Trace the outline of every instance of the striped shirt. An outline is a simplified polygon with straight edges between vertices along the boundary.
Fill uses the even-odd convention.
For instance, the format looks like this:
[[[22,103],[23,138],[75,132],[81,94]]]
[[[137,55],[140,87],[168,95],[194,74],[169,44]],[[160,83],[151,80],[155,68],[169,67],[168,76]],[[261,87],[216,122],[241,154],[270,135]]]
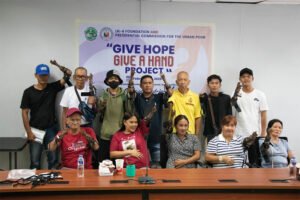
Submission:
[[[217,163],[213,164],[213,168],[242,168],[244,159],[245,159],[245,155],[242,144],[244,138],[241,136],[234,136],[230,142],[228,144],[223,136],[223,134],[222,133],[212,139],[208,144],[207,149],[207,153],[215,154],[217,156],[227,156],[231,157],[234,161],[234,165],[228,165],[225,163]]]

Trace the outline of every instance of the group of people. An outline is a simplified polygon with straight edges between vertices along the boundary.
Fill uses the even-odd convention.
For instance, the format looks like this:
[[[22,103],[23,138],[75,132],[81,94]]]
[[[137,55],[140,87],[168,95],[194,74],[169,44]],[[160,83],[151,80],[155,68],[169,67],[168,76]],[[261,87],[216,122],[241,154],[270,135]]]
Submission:
[[[286,140],[280,139],[283,123],[277,119],[271,120],[267,127],[267,115],[268,105],[264,93],[253,87],[253,71],[248,68],[241,69],[239,80],[242,86],[235,98],[236,106],[232,106],[233,98],[221,92],[222,77],[214,74],[207,78],[208,92],[199,95],[189,89],[190,80],[188,72],[182,71],[177,74],[176,84],[179,88],[173,89],[165,80],[165,93],[154,93],[154,78],[149,75],[141,76],[140,83],[141,93],[136,92],[134,86],[134,71],[131,72],[131,78],[126,89],[121,88],[123,81],[118,71],[114,70],[108,71],[104,82],[108,87],[97,97],[90,94],[90,89],[87,84],[88,76],[87,68],[81,67],[76,68],[73,77],[74,86],[65,88],[65,83],[69,82],[72,73],[70,70],[66,71],[62,79],[52,83],[48,83],[50,72],[49,66],[40,63],[35,70],[35,77],[38,82],[24,91],[21,104],[23,122],[30,145],[30,168],[41,169],[41,157],[43,150],[47,149],[48,168],[76,168],[78,155],[83,155],[86,168],[97,168],[98,162],[108,159],[124,158],[125,164],[135,164],[138,169],[148,166],[155,168],[165,167],[170,168],[192,168],[197,167],[201,156],[201,145],[206,145],[205,161],[214,168],[244,168],[247,152],[243,144],[244,140],[254,132],[260,133],[263,138],[259,142],[263,167],[287,167],[288,161],[293,155]],[[58,120],[55,113],[55,104],[57,93],[65,89],[60,105],[62,109],[61,118],[61,131],[58,130]],[[91,120],[80,105],[82,101],[96,115],[95,120]],[[45,133],[41,142],[37,140],[36,130]],[[169,110],[168,116],[164,117],[164,108]],[[100,123],[99,129],[94,130],[95,123]],[[166,122],[166,129],[162,129],[164,118]]]

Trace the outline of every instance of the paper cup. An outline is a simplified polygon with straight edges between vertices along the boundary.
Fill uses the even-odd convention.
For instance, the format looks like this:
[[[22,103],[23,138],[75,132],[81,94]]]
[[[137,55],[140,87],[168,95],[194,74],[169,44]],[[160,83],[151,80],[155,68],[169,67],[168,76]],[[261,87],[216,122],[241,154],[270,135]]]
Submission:
[[[116,170],[117,174],[123,174],[124,159],[118,159],[114,160],[116,161]]]

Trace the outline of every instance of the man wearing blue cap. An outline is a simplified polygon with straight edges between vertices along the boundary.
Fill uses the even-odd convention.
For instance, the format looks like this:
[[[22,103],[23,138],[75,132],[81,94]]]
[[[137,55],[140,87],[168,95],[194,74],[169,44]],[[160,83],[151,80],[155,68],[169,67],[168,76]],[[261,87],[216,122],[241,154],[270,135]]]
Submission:
[[[31,161],[30,168],[33,169],[40,169],[42,150],[47,147],[48,143],[52,141],[58,131],[57,120],[55,114],[55,104],[56,96],[58,92],[64,89],[65,79],[62,79],[55,82],[49,83],[48,82],[50,72],[49,67],[45,64],[40,64],[36,66],[35,75],[36,80],[37,78],[37,83],[24,90],[24,91],[20,108],[22,109],[22,117],[27,136],[30,146],[30,157]],[[53,152],[47,151],[48,163],[48,169],[55,168],[58,162],[58,152]]]

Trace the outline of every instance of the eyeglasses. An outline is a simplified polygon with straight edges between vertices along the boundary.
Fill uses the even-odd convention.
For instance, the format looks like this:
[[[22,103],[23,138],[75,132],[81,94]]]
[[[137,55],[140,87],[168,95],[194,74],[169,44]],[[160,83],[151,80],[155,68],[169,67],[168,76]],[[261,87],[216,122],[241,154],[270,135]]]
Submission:
[[[75,75],[75,78],[79,80],[83,80],[87,78],[87,76],[83,75]]]

